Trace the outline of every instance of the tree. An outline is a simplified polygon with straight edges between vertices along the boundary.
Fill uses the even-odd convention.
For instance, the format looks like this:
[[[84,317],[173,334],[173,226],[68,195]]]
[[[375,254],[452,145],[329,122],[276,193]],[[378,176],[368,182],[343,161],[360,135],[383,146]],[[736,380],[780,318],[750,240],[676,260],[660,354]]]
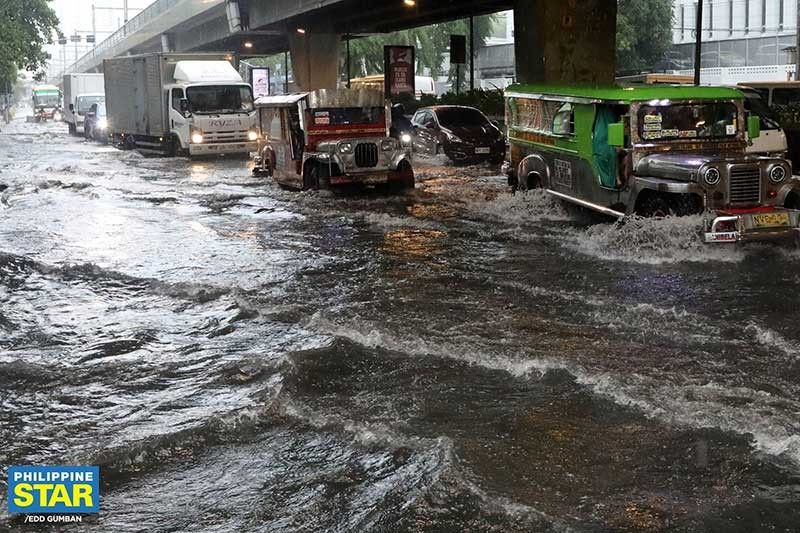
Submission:
[[[665,59],[665,54],[672,45],[673,25],[673,0],[618,0],[617,34],[617,52],[618,70],[627,71],[649,69]]]
[[[353,39],[350,44],[351,50],[351,73],[353,77],[383,73],[384,63],[384,45],[409,45],[416,46],[417,74],[424,74],[426,69],[435,77],[447,72],[444,66],[448,64],[446,56],[449,47],[451,34],[469,35],[469,19],[463,19],[455,21],[379,35]],[[483,46],[491,33],[493,16],[474,17],[475,47]],[[454,68],[450,78],[454,78]]]
[[[55,13],[49,5],[49,0],[4,0],[0,6],[0,86],[16,83],[18,70],[36,71],[43,69],[49,59],[44,50],[44,45],[51,43],[54,31],[59,33],[58,26],[59,22]]]

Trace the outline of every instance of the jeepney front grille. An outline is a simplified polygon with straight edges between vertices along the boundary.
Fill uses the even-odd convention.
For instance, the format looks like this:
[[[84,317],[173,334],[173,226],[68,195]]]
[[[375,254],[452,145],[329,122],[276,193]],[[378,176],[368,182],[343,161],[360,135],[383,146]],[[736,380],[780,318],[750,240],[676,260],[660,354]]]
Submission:
[[[355,148],[355,162],[358,167],[376,167],[378,163],[378,146],[374,143],[358,143]]]
[[[759,204],[761,197],[761,174],[760,167],[755,165],[742,165],[731,167],[730,174],[730,183],[729,196],[731,204]]]

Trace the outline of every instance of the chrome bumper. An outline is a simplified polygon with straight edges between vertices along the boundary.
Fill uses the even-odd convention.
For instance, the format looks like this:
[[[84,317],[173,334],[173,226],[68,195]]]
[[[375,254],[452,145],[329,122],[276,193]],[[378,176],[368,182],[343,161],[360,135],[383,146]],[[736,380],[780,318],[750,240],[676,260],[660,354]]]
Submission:
[[[757,214],[725,215],[714,218],[710,223],[706,221],[704,225],[704,242],[709,243],[731,243],[790,239],[800,234],[800,211],[785,209],[779,209],[779,213],[788,213],[790,222],[788,226],[759,227],[755,224],[753,216]],[[726,230],[721,230],[719,226],[727,226]]]

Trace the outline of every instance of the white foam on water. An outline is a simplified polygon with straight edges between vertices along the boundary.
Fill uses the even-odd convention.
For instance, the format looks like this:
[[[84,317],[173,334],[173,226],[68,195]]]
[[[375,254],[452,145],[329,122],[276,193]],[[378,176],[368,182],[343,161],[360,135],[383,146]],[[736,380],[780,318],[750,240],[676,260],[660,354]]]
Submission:
[[[760,326],[751,321],[745,328],[745,332],[752,336],[753,339],[761,345],[772,349],[776,349],[788,356],[794,358],[800,357],[800,348],[798,348],[797,343],[789,341],[777,332],[768,328]]]
[[[524,378],[536,374],[540,376],[551,370],[564,370],[573,375],[578,383],[619,405],[635,408],[646,416],[665,423],[694,428],[714,428],[740,435],[752,435],[757,450],[771,455],[788,457],[800,468],[800,435],[790,430],[797,422],[776,411],[770,404],[776,398],[766,392],[714,384],[702,385],[676,385],[659,376],[653,377],[632,373],[621,376],[602,371],[594,370],[551,357],[520,358],[504,354],[482,353],[456,342],[443,342],[429,341],[418,338],[406,338],[369,326],[366,331],[351,325],[336,324],[317,313],[310,320],[309,327],[327,334],[348,339],[363,346],[397,351],[416,356],[435,356],[457,360],[492,370],[504,371],[517,378]],[[724,398],[745,396],[752,402],[745,406],[730,406],[723,402]],[[657,314],[672,312],[668,310],[659,310]],[[675,316],[683,316],[678,310]]]
[[[385,213],[366,213],[363,220],[368,224],[383,229],[399,229],[406,228],[417,229],[438,230],[443,229],[443,225],[434,221],[422,219],[411,216],[397,216]]]
[[[701,233],[703,222],[702,215],[682,217],[669,217],[661,219],[634,217],[626,218],[623,223],[597,224],[586,229],[578,228],[572,230],[569,240],[565,243],[567,247],[585,255],[605,260],[657,265],[662,264],[690,262],[738,262],[746,257],[746,251],[737,245],[727,244],[706,244],[703,240]]]
[[[511,194],[499,194],[495,198],[487,200],[483,198],[470,198],[467,205],[470,211],[481,217],[502,222],[516,224],[524,224],[542,221],[567,221],[572,219],[568,212],[560,202],[543,190],[534,190],[523,193]]]

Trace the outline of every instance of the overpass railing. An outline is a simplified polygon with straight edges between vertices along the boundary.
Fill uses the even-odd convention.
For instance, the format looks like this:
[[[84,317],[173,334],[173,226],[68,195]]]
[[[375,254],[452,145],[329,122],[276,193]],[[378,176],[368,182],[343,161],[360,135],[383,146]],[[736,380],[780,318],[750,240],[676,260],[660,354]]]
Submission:
[[[62,75],[66,72],[83,72],[96,66],[102,59],[115,56],[114,49],[129,37],[135,34],[175,6],[184,0],[158,0],[137,14],[119,29],[70,66],[67,70],[63,71]]]

